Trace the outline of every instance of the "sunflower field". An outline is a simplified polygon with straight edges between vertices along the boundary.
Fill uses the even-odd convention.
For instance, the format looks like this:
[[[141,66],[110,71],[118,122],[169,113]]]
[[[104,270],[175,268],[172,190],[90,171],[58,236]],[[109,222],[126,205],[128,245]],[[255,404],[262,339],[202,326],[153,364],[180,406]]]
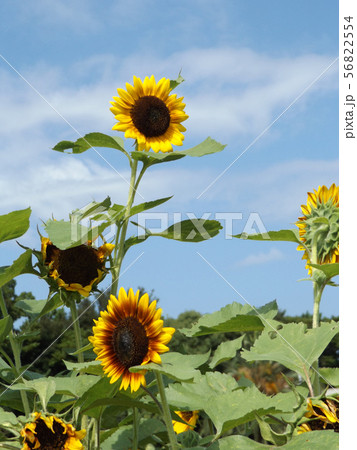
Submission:
[[[321,319],[320,306],[326,285],[337,286],[333,280],[338,275],[339,259],[339,189],[337,185],[311,187],[294,228],[264,233],[234,235],[234,239],[284,241],[295,245],[306,265],[306,279],[312,284],[311,325],[301,322],[287,323],[279,319],[278,304],[274,301],[258,308],[246,303],[233,302],[213,313],[194,318],[188,316],[187,327],[178,329],[163,320],[164,313],[151,293],[121,286],[122,261],[130,249],[154,236],[189,243],[214,239],[223,228],[218,220],[190,219],[175,223],[160,233],[138,225],[134,216],[171,200],[167,197],[140,203],[135,201],[139,185],[150,166],[171,163],[185,157],[196,158],[223,151],[225,146],[209,137],[194,147],[178,151],[173,147],[183,146],[186,116],[183,98],[172,92],[184,81],[181,76],[174,80],[163,78],[157,82],[153,76],[142,79],[133,76],[133,83],[119,89],[110,106],[116,122],[112,129],[119,133],[111,136],[93,131],[75,141],[62,141],[53,146],[54,151],[70,154],[81,154],[92,148],[103,147],[119,152],[130,167],[126,206],[117,204],[108,197],[102,202],[93,201],[84,208],[70,212],[68,220],[49,218],[39,230],[38,249],[27,248],[25,235],[28,229],[31,209],[13,211],[0,217],[0,243],[21,238],[22,254],[12,264],[0,268],[0,448],[29,450],[36,449],[56,450],[163,449],[266,449],[270,448],[303,449],[338,449],[339,422],[338,368],[323,367],[321,356],[338,334],[338,321]],[[52,375],[34,370],[34,362],[23,364],[22,351],[35,333],[39,320],[65,308],[72,320],[55,340],[60,340],[70,328],[74,330],[74,351],[64,361],[66,369]],[[3,288],[21,274],[29,274],[42,279],[49,286],[46,300],[21,299],[15,303],[19,316],[12,316],[13,306],[4,300]],[[90,336],[82,337],[80,306],[86,303],[97,308],[98,316],[93,322]],[[207,342],[207,351],[199,353],[191,351],[193,347],[181,345],[172,346],[177,335],[187,342]],[[120,134],[134,141],[134,146],[128,151]],[[104,279],[110,280],[110,290],[100,291],[100,285]],[[235,372],[227,369],[232,360],[242,363]],[[130,222],[141,231],[129,237],[128,229]],[[108,243],[104,232],[110,227],[116,230]],[[13,323],[19,317],[26,317],[20,331]]]

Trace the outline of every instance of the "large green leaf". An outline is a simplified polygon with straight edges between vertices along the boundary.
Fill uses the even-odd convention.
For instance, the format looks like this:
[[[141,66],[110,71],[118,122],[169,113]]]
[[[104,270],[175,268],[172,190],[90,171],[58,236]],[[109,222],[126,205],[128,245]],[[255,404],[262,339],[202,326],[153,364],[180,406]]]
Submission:
[[[236,302],[230,304],[211,314],[207,314],[203,316],[189,329],[180,329],[180,332],[190,337],[200,336],[214,333],[227,332],[235,332],[258,331],[263,330],[267,320],[270,324],[278,311],[277,303],[273,301],[259,308],[254,308],[247,304],[243,305]]]
[[[194,157],[199,157],[219,152],[223,150],[226,146],[216,141],[210,137],[207,137],[204,141],[199,144],[198,145],[186,150],[178,152],[180,154],[189,156]]]
[[[319,368],[318,370],[323,382],[324,382],[329,385],[334,387],[338,387],[339,385],[339,368],[333,368],[327,367],[325,368]]]
[[[204,410],[211,419],[215,426],[217,431],[216,437],[229,430],[237,426],[251,421],[255,419],[255,414],[261,416],[281,411],[290,411],[297,406],[297,400],[293,392],[285,394],[278,394],[273,397],[269,397],[259,391],[254,385],[245,389],[241,389],[219,395],[216,395],[206,398]]]
[[[253,347],[249,350],[244,349],[241,356],[248,361],[274,360],[280,363],[299,374],[308,382],[309,377],[310,367],[319,357],[333,338],[338,332],[338,323],[333,321],[329,322],[322,322],[320,327],[307,330],[305,324],[301,323],[295,323],[285,324],[277,331],[266,328],[255,342]]]
[[[58,221],[50,219],[45,223],[45,229],[51,242],[57,247],[62,250],[73,247],[83,244],[87,243],[89,240],[93,241],[97,236],[92,236],[92,230],[87,227],[82,225],[76,221],[71,222],[62,220]]]
[[[113,148],[122,152],[126,153],[124,149],[124,143],[122,138],[109,136],[105,134],[97,132],[93,132],[88,134],[74,142],[70,141],[62,141],[55,145],[54,150],[61,152],[77,154],[77,153],[81,153],[93,147],[98,147]],[[66,150],[73,150],[70,152],[66,152]]]
[[[226,393],[229,393],[239,388],[239,387],[235,379],[230,375],[218,372],[207,372],[203,375],[199,372],[197,372],[194,377],[193,382],[187,383],[170,383],[166,390],[166,393],[169,404],[180,410],[184,409],[189,410],[203,410],[206,406],[208,397],[212,400],[216,395],[218,397]]]
[[[32,251],[29,249],[23,253],[14,261],[12,265],[4,268],[0,273],[0,288],[14,278],[22,274],[33,274],[38,275],[38,272],[33,269],[32,262]]]
[[[186,150],[182,151],[178,151],[167,153],[141,152],[135,151],[131,152],[132,158],[143,162],[143,164],[149,167],[155,164],[167,162],[183,158],[184,156],[199,157],[215,153],[222,151],[226,146],[220,143],[209,137],[201,143],[196,146]]]
[[[12,412],[8,412],[4,410],[4,409],[0,407],[0,423],[5,427],[9,427],[9,428],[13,425],[17,425],[18,423],[17,417]]]
[[[75,220],[78,222],[77,223],[87,217],[93,216],[95,214],[101,214],[106,211],[110,208],[111,202],[109,195],[106,199],[101,202],[92,201],[92,202],[87,205],[83,208],[75,210],[71,213],[70,218],[71,216],[71,221]]]
[[[338,450],[339,446],[339,434],[331,430],[322,430],[320,431],[314,431],[294,436],[287,444],[278,447],[269,445],[262,444],[252,440],[247,437],[238,435],[229,436],[218,440],[208,447],[211,450],[227,450],[238,449],[251,450],[274,449],[299,450],[303,449],[310,450],[310,449],[317,450]]]
[[[0,320],[0,343],[7,337],[12,329],[13,323],[12,317],[8,315],[1,319]]]
[[[302,243],[299,239],[299,234],[298,230],[294,229],[290,230],[270,231],[265,233],[260,233],[248,235],[247,233],[243,233],[235,235],[233,237],[241,239],[269,241],[269,240],[276,241],[281,241],[294,242],[300,244]]]
[[[188,219],[174,224],[164,231],[159,233],[153,233],[149,230],[145,228],[145,234],[137,236],[132,236],[125,241],[125,253],[131,246],[142,243],[151,236],[155,236],[185,242],[197,243],[211,238],[217,235],[222,227],[220,223],[216,220],[194,219]],[[131,222],[135,225],[139,226],[136,222]]]
[[[42,300],[20,300],[16,302],[16,306],[20,308],[25,312],[31,316],[32,320],[41,318],[43,316],[63,305],[63,303],[59,294],[54,294],[50,299]]]
[[[5,215],[0,215],[0,243],[9,240],[17,238],[23,235],[28,229],[30,224],[29,219],[31,212],[31,208],[26,208],[28,209],[14,211],[9,213]]]
[[[161,356],[162,364],[151,363],[139,366],[134,366],[130,368],[130,372],[153,371],[159,372],[167,376],[172,379],[179,381],[188,381],[193,379],[198,372],[197,368],[204,364],[209,359],[210,351],[205,354],[185,355],[179,353],[173,352],[166,353]]]
[[[223,362],[230,359],[234,358],[238,350],[241,348],[244,336],[239,337],[239,338],[223,342],[218,346],[208,366],[212,369]]]

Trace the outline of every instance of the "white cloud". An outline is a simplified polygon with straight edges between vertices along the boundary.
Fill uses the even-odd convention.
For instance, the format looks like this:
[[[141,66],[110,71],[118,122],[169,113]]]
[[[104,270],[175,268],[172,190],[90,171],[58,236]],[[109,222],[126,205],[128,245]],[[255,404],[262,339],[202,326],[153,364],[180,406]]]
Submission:
[[[240,267],[245,266],[249,266],[261,264],[265,264],[270,262],[280,260],[284,258],[284,257],[283,253],[279,250],[275,248],[271,248],[267,253],[262,252],[254,254],[249,255],[245,258],[242,260],[237,262],[237,266]]]

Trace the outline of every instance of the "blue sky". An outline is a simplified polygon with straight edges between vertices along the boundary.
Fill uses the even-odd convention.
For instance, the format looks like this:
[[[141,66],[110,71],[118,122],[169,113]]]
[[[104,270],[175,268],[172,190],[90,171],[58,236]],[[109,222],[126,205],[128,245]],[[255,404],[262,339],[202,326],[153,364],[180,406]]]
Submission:
[[[7,17],[0,27],[0,132],[1,142],[0,213],[32,206],[31,230],[20,240],[24,245],[39,248],[36,227],[53,215],[67,220],[69,212],[94,200],[101,201],[109,194],[115,203],[125,203],[128,186],[108,164],[113,165],[125,178],[129,176],[126,161],[113,150],[103,149],[74,156],[65,155],[49,150],[61,139],[73,140],[93,130],[111,134],[114,121],[108,105],[117,88],[132,82],[132,75],[175,78],[181,69],[186,81],[176,89],[184,98],[189,116],[183,149],[196,145],[208,136],[228,145],[222,153],[202,158],[187,158],[154,168],[147,173],[139,191],[147,200],[174,195],[171,201],[158,208],[157,212],[168,212],[172,222],[174,213],[201,215],[221,213],[242,213],[242,219],[234,222],[233,233],[242,232],[252,214],[258,214],[266,230],[290,228],[301,214],[300,205],[306,202],[306,192],[338,181],[338,1],[291,2],[258,0],[253,3],[238,1],[128,1],[106,2],[105,8],[94,1],[50,2],[43,0],[25,2],[4,0],[0,6],[1,17]],[[274,299],[289,315],[312,311],[312,287],[310,282],[296,282],[307,275],[300,254],[292,243],[263,242],[259,243],[229,239],[223,231],[218,237],[200,244],[187,244],[155,238],[133,248],[124,261],[122,285],[155,290],[165,315],[175,316],[188,309],[211,312],[233,301],[259,306]],[[47,285],[34,277],[22,276],[17,279],[19,291],[32,290],[37,298],[45,298]],[[321,304],[322,314],[338,314],[338,290],[328,286]],[[1,245],[0,265],[8,264],[21,253],[14,242]]]

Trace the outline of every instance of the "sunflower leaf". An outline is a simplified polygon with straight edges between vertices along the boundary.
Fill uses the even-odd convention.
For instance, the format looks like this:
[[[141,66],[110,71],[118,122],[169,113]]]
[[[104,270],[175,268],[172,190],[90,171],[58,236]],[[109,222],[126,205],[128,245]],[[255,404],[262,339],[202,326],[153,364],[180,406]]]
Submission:
[[[180,329],[180,332],[189,337],[193,337],[223,332],[234,332],[257,331],[263,330],[267,320],[270,324],[278,311],[276,300],[258,308],[254,308],[248,304],[243,305],[236,302],[230,304],[211,314],[206,314],[199,319],[190,329]]]
[[[182,151],[176,153],[178,154],[185,155],[193,157],[199,157],[219,152],[223,150],[223,149],[227,146],[216,141],[210,137],[207,137],[205,140],[196,146],[189,149]]]
[[[152,233],[151,236],[158,236],[163,237],[169,239],[177,240],[185,242],[200,242],[211,238],[217,235],[222,226],[219,222],[215,220],[211,220],[199,219],[193,218],[178,222],[172,225],[164,231],[160,233]]]
[[[101,202],[96,202],[94,201],[90,203],[84,207],[80,209],[74,210],[70,215],[71,222],[75,221],[74,220],[78,222],[82,220],[86,217],[93,216],[93,214],[100,214],[108,210],[111,205],[111,201],[109,196],[107,196],[106,199]]]
[[[16,302],[16,306],[22,309],[26,313],[31,316],[31,320],[37,320],[52,311],[63,305],[63,303],[59,294],[54,294],[50,299],[42,300],[20,300]]]
[[[145,165],[143,166],[149,167],[156,164],[177,160],[182,158],[187,155],[179,153],[181,152],[160,153],[148,152],[150,153],[139,151],[131,151],[131,157],[135,160],[141,161]]]
[[[233,237],[241,239],[257,240],[270,241],[268,240],[276,241],[297,242],[295,243],[302,244],[299,238],[299,234],[298,230],[293,229],[291,230],[270,231],[265,233],[260,233],[248,235],[247,233],[243,233],[235,235]]]
[[[170,196],[170,197],[161,198],[153,201],[146,202],[133,206],[130,211],[130,216],[132,216],[146,210],[151,209],[166,202],[172,198],[174,196]]]
[[[97,132],[92,132],[80,138],[76,142],[68,141],[62,141],[57,144],[53,148],[53,150],[66,153],[71,153],[75,154],[82,153],[87,150],[93,147],[98,147],[113,148],[127,154],[124,148],[124,143],[122,138],[109,136],[105,134]],[[68,150],[72,148],[72,152],[65,152],[65,150]]]
[[[13,323],[12,317],[8,315],[1,319],[0,320],[0,342],[4,341],[5,339],[9,334],[12,329]]]
[[[339,274],[339,263],[335,263],[321,264],[311,264],[310,262],[309,266],[313,267],[322,271],[326,276],[329,279]]]
[[[223,362],[230,359],[234,358],[238,350],[241,348],[244,336],[242,336],[233,340],[222,342],[217,348],[208,366],[212,369]]]
[[[39,275],[37,271],[33,269],[32,262],[32,251],[29,249],[23,253],[15,260],[11,266],[2,267],[0,271],[0,287],[1,287],[14,278],[20,275],[25,273]]]
[[[4,215],[0,215],[0,243],[5,241],[14,239],[19,237],[23,235],[28,229],[30,224],[29,219],[31,212],[31,208],[26,208],[28,209],[14,211]]]
[[[137,373],[143,371],[157,371],[170,378],[179,381],[188,381],[193,379],[195,375],[200,372],[196,369],[205,363],[208,359],[210,355],[210,350],[205,354],[185,355],[175,352],[171,352],[161,355],[162,364],[150,363],[138,366],[134,366],[129,369],[132,372]]]
[[[89,228],[80,224],[76,221],[72,222],[62,220],[58,221],[50,219],[45,223],[45,229],[51,242],[57,247],[62,250],[77,246],[94,240],[97,236],[93,236],[93,231]],[[95,228],[96,232],[98,230]]]
[[[323,368],[319,368],[319,373],[323,382],[329,385],[334,387],[338,387],[339,385],[339,368],[334,367],[334,368],[327,367],[325,368],[321,367]]]
[[[306,324],[300,323],[291,323],[282,325],[279,331],[272,331],[266,327],[249,351],[244,349],[241,355],[246,361],[265,361],[273,360],[298,373],[305,381],[309,382],[309,372],[312,365],[319,357],[333,338],[338,332],[338,323],[332,321],[330,322],[323,322],[319,328],[311,329],[306,330]]]

